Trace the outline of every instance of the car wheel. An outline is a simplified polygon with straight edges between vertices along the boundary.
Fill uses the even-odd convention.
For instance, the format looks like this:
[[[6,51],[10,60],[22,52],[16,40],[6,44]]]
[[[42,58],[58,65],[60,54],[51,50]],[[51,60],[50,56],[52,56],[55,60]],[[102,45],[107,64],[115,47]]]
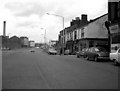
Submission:
[[[77,58],[81,58],[78,56],[77,54]]]
[[[86,59],[89,60],[89,58],[90,57],[86,56]]]
[[[82,56],[85,58],[86,58],[86,55]]]
[[[96,62],[98,61],[98,57],[96,55],[94,58],[95,63]]]
[[[117,67],[119,64],[117,61],[117,60],[114,59],[114,63]]]

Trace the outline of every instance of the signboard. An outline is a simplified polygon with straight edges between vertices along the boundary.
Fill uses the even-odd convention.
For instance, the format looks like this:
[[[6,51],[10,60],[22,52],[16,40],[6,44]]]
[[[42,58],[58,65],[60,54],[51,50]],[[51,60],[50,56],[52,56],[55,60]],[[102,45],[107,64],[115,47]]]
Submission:
[[[110,26],[110,33],[118,33],[118,32],[119,27],[117,23],[116,25],[114,25]]]

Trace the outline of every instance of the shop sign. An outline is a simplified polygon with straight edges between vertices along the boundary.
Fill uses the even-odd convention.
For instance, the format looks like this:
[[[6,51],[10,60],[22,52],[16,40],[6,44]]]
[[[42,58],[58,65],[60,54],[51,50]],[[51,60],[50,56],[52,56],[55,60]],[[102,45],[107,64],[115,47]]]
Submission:
[[[114,25],[110,26],[110,33],[118,33],[118,32],[119,27],[117,23],[116,25]]]

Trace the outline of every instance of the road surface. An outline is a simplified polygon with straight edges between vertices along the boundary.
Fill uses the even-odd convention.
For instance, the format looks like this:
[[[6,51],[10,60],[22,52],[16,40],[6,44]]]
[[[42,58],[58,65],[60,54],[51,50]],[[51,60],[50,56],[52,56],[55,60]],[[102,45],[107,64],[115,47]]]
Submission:
[[[33,53],[32,54],[29,50],[31,49],[20,49],[18,50],[4,51],[2,55],[3,55],[2,66],[3,64],[3,70],[2,68],[3,74],[3,79],[2,77],[3,83],[3,89],[117,89],[118,87],[118,67],[114,66],[112,62],[101,62],[87,61],[86,59],[80,58],[76,58],[76,56],[71,55],[67,56],[53,55],[49,55],[41,50],[42,49],[35,49],[35,52]]]

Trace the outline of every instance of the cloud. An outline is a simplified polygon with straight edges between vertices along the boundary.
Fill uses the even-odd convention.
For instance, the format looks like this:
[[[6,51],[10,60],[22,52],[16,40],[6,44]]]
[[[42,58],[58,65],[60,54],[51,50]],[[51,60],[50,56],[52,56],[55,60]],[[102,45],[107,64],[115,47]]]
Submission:
[[[47,15],[46,13],[56,14],[64,17],[64,22],[65,27],[68,27],[70,25],[70,21],[76,17],[81,17],[81,14],[88,14],[88,17],[89,19],[98,17],[98,16],[103,14],[107,12],[107,0],[3,0],[2,3],[4,4],[0,4],[2,7],[2,9],[0,5],[0,10],[2,10],[2,17],[4,17],[4,19],[7,19],[7,27],[12,27],[7,29],[9,30],[9,31],[18,35],[26,35],[32,39],[32,37],[36,40],[38,41],[40,35],[38,34],[44,33],[42,29],[41,31],[40,28],[45,28],[47,32],[47,37],[51,39],[56,39],[58,38],[58,34],[62,29],[62,18],[51,15]],[[0,15],[1,17],[1,13]],[[9,26],[8,24],[9,22]],[[13,26],[10,26],[11,25]]]
[[[37,27],[40,22],[40,20],[39,16],[35,14],[32,14],[28,17],[18,17],[16,18],[17,22],[16,27]]]
[[[26,17],[31,15],[32,14],[36,14],[40,15],[43,14],[44,9],[41,7],[39,3],[29,3],[25,4],[27,3],[12,2],[13,3],[10,2],[8,3],[4,6],[7,6],[5,7],[11,10],[11,12],[12,10],[16,17],[17,16],[26,16]]]

